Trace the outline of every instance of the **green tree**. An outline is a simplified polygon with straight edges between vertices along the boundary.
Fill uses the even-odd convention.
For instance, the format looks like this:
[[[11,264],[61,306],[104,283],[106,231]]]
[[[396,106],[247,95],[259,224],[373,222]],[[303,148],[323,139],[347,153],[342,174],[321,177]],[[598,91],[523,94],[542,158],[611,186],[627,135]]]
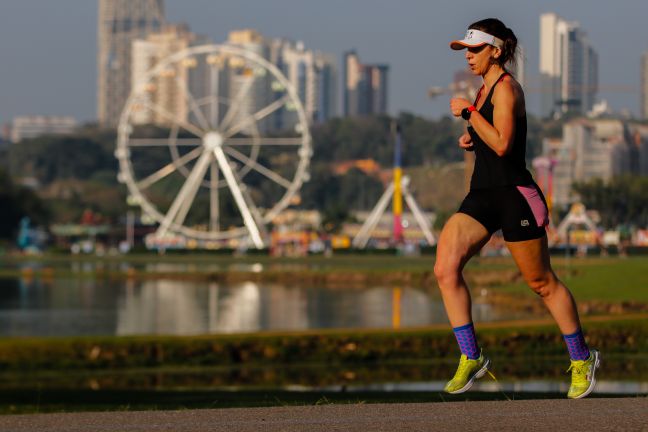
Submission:
[[[45,225],[49,222],[50,213],[48,209],[45,205],[32,190],[14,184],[8,174],[4,171],[0,171],[0,209],[0,239],[8,240],[12,239],[17,235],[20,220],[27,215],[35,225]]]
[[[371,209],[378,200],[384,189],[382,183],[377,179],[366,174],[361,170],[353,168],[343,175],[335,175],[328,164],[318,164],[312,168],[311,180],[303,185],[301,192],[302,202],[301,206],[308,209],[322,209],[337,207],[344,207],[347,211]]]
[[[601,223],[607,228],[613,228],[623,224],[630,224],[641,227],[648,227],[648,176],[625,175],[611,179],[608,183],[604,182],[600,179],[595,179],[588,182],[577,183],[573,187],[574,191],[579,195],[584,205],[589,209],[598,210],[601,216]]]
[[[86,179],[92,176],[95,172],[110,168],[116,172],[117,163],[114,157],[103,148],[101,144],[93,140],[83,137],[70,136],[52,137],[47,136],[23,141],[10,147],[9,154],[10,171],[13,175],[30,176],[36,177],[41,184],[48,184],[57,179]]]

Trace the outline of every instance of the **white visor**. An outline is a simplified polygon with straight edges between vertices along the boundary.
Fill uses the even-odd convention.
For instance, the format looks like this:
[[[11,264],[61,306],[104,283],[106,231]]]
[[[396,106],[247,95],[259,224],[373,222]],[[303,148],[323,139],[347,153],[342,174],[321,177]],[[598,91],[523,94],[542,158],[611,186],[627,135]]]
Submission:
[[[460,50],[469,47],[478,47],[487,44],[502,49],[504,44],[504,42],[500,39],[487,33],[474,29],[468,29],[463,40],[455,40],[450,43],[450,47],[454,50]]]

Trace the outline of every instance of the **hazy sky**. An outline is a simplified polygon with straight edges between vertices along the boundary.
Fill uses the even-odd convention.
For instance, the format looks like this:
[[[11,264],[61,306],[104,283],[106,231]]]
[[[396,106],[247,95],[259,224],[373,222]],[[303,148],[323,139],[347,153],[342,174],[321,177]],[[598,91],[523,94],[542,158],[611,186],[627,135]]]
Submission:
[[[390,112],[408,111],[434,118],[447,112],[447,98],[427,99],[427,88],[432,85],[447,86],[454,72],[465,65],[463,55],[447,48],[449,41],[463,35],[470,22],[487,17],[498,17],[514,30],[526,51],[529,87],[538,84],[539,14],[552,11],[566,19],[580,22],[599,55],[599,80],[604,90],[598,93],[616,110],[626,109],[638,114],[640,86],[639,78],[641,54],[648,50],[645,21],[648,16],[648,0],[551,0],[541,1],[507,0],[482,1],[410,0],[166,0],[167,21],[188,23],[194,32],[207,35],[217,43],[224,41],[230,29],[255,28],[267,37],[284,37],[305,42],[307,48],[332,53],[340,60],[343,51],[354,47],[364,63],[390,63]],[[34,114],[71,115],[82,121],[94,120],[96,116],[96,46],[97,0],[0,0],[0,124],[10,122],[14,116]],[[529,94],[529,110],[537,112],[540,106],[537,95]]]

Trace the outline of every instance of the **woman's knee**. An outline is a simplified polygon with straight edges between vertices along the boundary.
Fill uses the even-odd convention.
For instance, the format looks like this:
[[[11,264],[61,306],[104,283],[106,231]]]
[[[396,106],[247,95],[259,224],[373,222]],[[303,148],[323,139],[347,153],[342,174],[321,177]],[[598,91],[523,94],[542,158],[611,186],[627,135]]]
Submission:
[[[437,260],[434,267],[434,273],[440,288],[456,286],[458,282],[461,274],[461,270],[459,262],[454,262],[450,260]]]
[[[552,295],[558,287],[558,281],[555,275],[551,272],[535,275],[526,279],[526,281],[529,286],[535,293],[544,298]]]

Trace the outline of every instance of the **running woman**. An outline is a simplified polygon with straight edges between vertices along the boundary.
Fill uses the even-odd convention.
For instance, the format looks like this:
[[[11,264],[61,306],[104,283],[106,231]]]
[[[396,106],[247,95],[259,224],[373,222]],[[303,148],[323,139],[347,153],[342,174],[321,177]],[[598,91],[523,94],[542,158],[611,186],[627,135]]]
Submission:
[[[464,39],[451,42],[450,47],[454,50],[466,49],[465,57],[472,73],[482,77],[483,83],[474,103],[462,98],[451,98],[450,107],[453,115],[464,119],[468,123],[467,130],[458,140],[459,147],[467,151],[475,151],[475,165],[469,192],[457,212],[447,221],[440,236],[434,270],[442,295],[446,311],[462,353],[456,374],[445,386],[446,391],[453,394],[467,391],[475,380],[487,372],[491,364],[478,345],[471,313],[471,297],[462,273],[467,261],[483,247],[494,232],[501,230],[506,244],[524,279],[531,289],[540,296],[563,334],[571,360],[571,384],[567,397],[580,398],[587,396],[595,387],[595,372],[600,360],[598,351],[588,348],[584,338],[575,302],[569,290],[557,277],[551,267],[545,227],[548,223],[548,210],[543,196],[526,167],[525,159],[527,124],[524,93],[520,85],[504,67],[515,60],[517,39],[512,30],[496,19],[490,18],[470,25]]]

